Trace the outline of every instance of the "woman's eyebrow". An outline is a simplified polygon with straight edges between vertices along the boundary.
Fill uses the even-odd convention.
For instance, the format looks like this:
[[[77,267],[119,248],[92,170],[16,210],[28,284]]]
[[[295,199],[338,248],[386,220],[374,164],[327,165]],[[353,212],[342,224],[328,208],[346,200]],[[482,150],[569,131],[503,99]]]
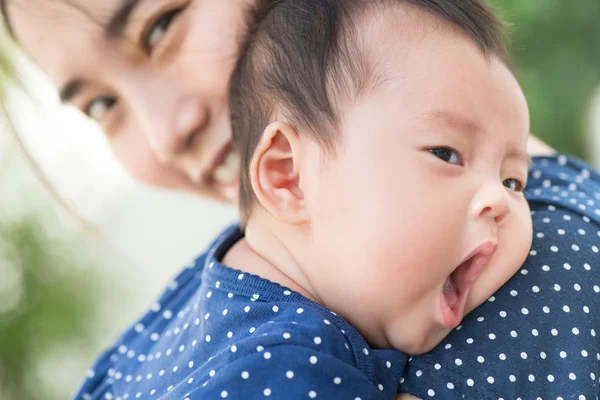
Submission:
[[[111,39],[122,36],[122,34],[127,27],[134,9],[142,2],[139,0],[122,0],[120,4],[108,21],[104,29],[104,35],[107,39]],[[81,91],[83,84],[82,80],[78,79],[71,79],[59,92],[60,99],[63,103],[67,103]]]
[[[66,84],[59,92],[60,99],[62,103],[67,103],[71,101],[73,97],[74,97],[81,91],[83,84],[82,80],[78,79],[73,79]]]
[[[142,2],[139,0],[122,0],[120,4],[108,21],[104,29],[104,35],[107,39],[111,39],[122,36],[122,34],[127,27],[134,9]],[[60,99],[63,103],[67,103],[80,92],[83,85],[83,82],[79,79],[71,79],[59,92]]]
[[[122,0],[121,4],[116,10],[109,20],[105,27],[104,34],[106,38],[110,39],[121,36],[123,32],[126,28],[132,14],[135,8],[140,4],[141,0]]]

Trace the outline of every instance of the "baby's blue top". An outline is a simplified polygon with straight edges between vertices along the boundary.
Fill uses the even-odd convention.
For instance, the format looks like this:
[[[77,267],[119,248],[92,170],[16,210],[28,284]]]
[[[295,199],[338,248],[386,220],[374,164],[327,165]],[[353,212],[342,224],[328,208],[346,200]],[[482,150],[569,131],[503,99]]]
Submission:
[[[74,399],[255,399],[393,399],[397,390],[410,392],[423,398],[512,399],[594,399],[599,394],[600,348],[596,332],[600,329],[600,177],[583,162],[563,156],[535,158],[527,191],[534,224],[534,239],[531,253],[522,269],[488,301],[474,311],[431,353],[409,359],[402,353],[391,350],[373,350],[351,326],[327,309],[280,285],[222,266],[217,260],[242,236],[236,227],[229,228],[194,264],[184,269],[142,318],[96,361]]]
[[[107,353],[92,370],[78,398],[88,399],[244,399],[390,399],[397,393],[400,377],[408,356],[395,350],[373,350],[358,332],[344,320],[326,308],[287,288],[254,275],[229,268],[218,262],[231,246],[243,236],[236,226],[226,230],[211,247],[206,258],[202,257],[174,281],[160,300],[151,306],[150,312],[122,339],[116,349]]]

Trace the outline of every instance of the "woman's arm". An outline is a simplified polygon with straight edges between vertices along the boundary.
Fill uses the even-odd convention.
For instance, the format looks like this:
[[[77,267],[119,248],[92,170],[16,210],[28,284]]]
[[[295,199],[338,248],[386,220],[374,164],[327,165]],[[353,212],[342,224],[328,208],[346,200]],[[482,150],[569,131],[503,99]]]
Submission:
[[[529,136],[527,150],[530,157],[537,156],[550,156],[555,154],[556,152],[555,150],[543,142],[539,139],[532,135]]]

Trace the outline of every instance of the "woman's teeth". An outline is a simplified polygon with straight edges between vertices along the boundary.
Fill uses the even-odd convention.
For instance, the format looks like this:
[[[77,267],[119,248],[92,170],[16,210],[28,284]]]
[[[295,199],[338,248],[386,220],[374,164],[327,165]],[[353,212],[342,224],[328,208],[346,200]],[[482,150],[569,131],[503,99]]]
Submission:
[[[239,178],[241,163],[240,155],[235,151],[231,151],[227,156],[222,164],[221,164],[214,170],[213,175],[214,180],[218,183],[224,185],[228,185],[234,182]]]

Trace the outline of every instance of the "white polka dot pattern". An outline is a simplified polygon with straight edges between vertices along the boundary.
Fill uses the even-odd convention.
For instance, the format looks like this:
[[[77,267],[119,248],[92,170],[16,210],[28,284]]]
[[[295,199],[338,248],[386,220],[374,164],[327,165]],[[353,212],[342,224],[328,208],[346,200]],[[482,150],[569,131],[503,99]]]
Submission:
[[[169,286],[162,297],[150,306],[149,312],[126,333],[120,343],[104,355],[88,373],[83,386],[75,398],[88,400],[109,399],[113,400],[166,398],[195,400],[200,399],[334,399],[340,398],[383,399],[393,398],[398,388],[400,375],[409,357],[397,351],[372,349],[356,330],[334,313],[290,290],[256,276],[228,268],[217,262],[218,257],[242,236],[237,227],[231,227],[214,244],[206,257],[199,258],[193,267],[186,268]]]
[[[425,399],[485,398],[494,399],[595,399],[600,385],[600,348],[596,333],[599,328],[600,308],[600,177],[584,163],[567,156],[535,158],[527,190],[534,223],[534,239],[528,260],[518,274],[485,303],[477,309],[430,354],[413,358],[405,370],[407,358],[397,351],[371,349],[355,330],[334,314],[308,301],[290,290],[245,273],[224,268],[214,259],[220,247],[233,245],[231,228],[212,246],[208,254],[199,257],[170,282],[162,296],[149,307],[147,314],[133,325],[91,368],[74,400],[153,398],[205,399],[288,398],[292,390],[297,398],[392,399],[400,382],[403,389]]]
[[[532,250],[521,271],[493,296],[493,301],[486,302],[463,320],[462,329],[453,331],[431,354],[412,358],[401,388],[425,400],[432,391],[437,399],[475,398],[498,399],[597,399],[599,391],[600,347],[596,334],[600,323],[600,256],[596,253],[600,243],[600,176],[580,161],[566,156],[535,158],[528,186],[527,196],[532,212],[534,231]]]

